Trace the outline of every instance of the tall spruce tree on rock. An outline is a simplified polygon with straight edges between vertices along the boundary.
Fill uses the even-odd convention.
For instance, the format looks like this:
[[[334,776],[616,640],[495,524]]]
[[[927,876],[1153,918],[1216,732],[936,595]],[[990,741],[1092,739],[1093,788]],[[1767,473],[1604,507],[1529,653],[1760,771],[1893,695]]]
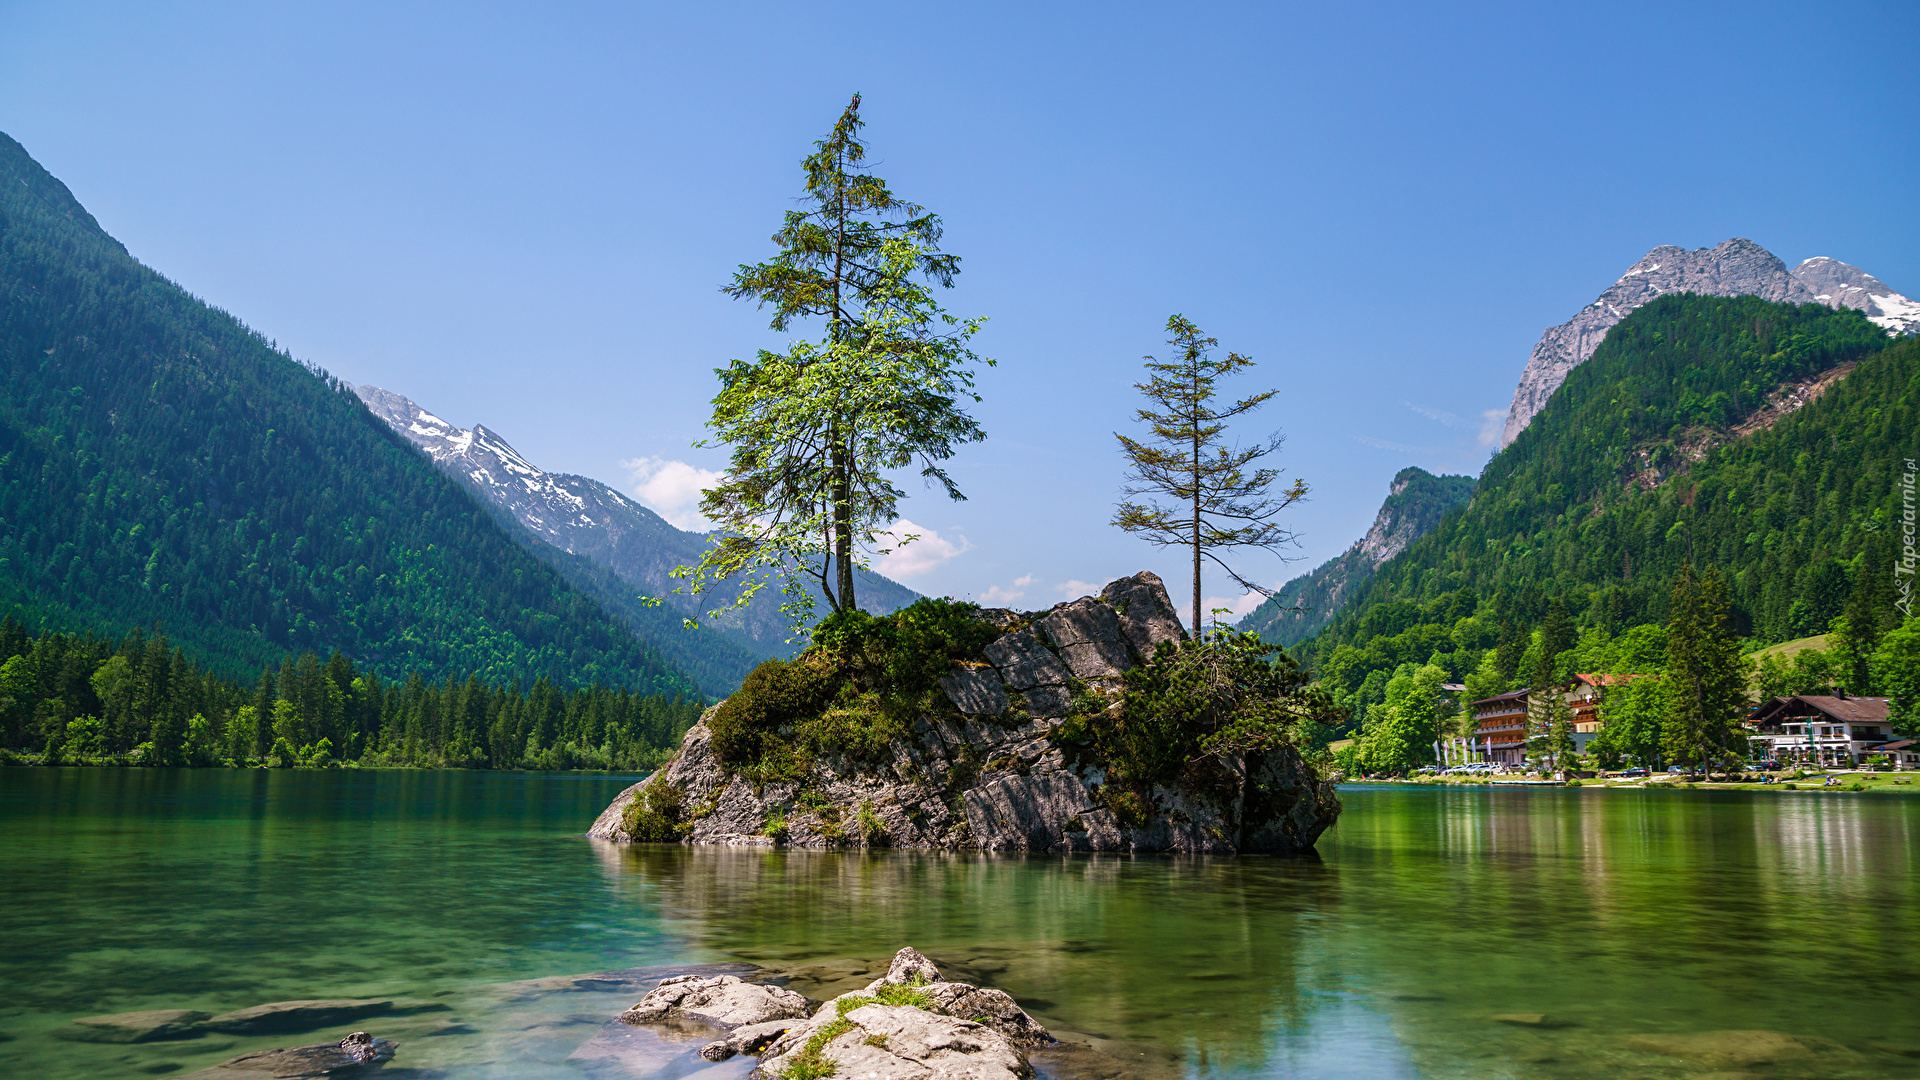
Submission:
[[[785,352],[762,351],[754,362],[736,361],[718,372],[722,385],[709,426],[733,451],[726,478],[703,494],[702,512],[716,523],[714,539],[699,566],[675,571],[701,593],[729,579],[743,586],[733,606],[745,604],[772,576],[781,579],[790,599],[783,608],[798,629],[811,618],[812,592],[796,585],[796,572],[814,579],[835,614],[856,610],[855,572],[876,540],[890,536],[896,546],[917,538],[886,533],[903,495],[886,474],[917,463],[922,476],[956,500],[965,498],[941,466],[957,444],[980,440],[985,434],[959,404],[963,396],[978,401],[968,364],[980,359],[966,344],[984,320],[956,318],[934,304],[928,284],[949,287],[959,270],[959,258],[938,248],[943,228],[937,216],[894,195],[883,180],[866,172],[857,93],[829,134],[803,162],[806,194],[772,238],[781,250],[771,261],[741,266],[723,292],[773,308],[772,329],[786,331],[797,319],[824,318],[824,339],[798,342]]]
[[[1231,351],[1223,360],[1211,355],[1219,343],[1178,313],[1166,323],[1177,358],[1163,362],[1146,356],[1149,380],[1135,385],[1155,407],[1138,409],[1135,417],[1149,426],[1150,438],[1143,441],[1115,433],[1129,462],[1128,482],[1112,523],[1161,547],[1188,547],[1192,562],[1192,611],[1194,635],[1202,636],[1202,559],[1211,559],[1243,589],[1270,597],[1274,591],[1249,581],[1214,552],[1225,548],[1250,547],[1278,554],[1280,548],[1294,541],[1294,534],[1273,520],[1279,513],[1305,497],[1309,489],[1303,478],[1276,494],[1269,491],[1281,472],[1256,463],[1279,451],[1284,437],[1276,434],[1252,446],[1228,446],[1223,439],[1225,421],[1259,407],[1278,392],[1265,390],[1222,407],[1213,406],[1217,380],[1254,365],[1251,359]],[[1174,505],[1131,501],[1140,496],[1166,496]]]

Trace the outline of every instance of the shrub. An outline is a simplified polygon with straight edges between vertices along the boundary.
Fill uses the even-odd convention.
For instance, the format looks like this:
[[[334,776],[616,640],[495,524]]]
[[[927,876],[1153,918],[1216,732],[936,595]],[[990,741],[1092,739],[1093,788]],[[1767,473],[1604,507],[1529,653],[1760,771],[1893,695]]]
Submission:
[[[957,660],[974,659],[998,632],[976,618],[977,606],[948,600],[923,599],[898,612],[877,618],[859,610],[832,614],[813,631],[813,645],[794,661],[768,660],[748,676],[740,690],[720,705],[707,723],[722,764],[756,782],[803,779],[816,755],[841,752],[861,761],[880,761],[891,744],[909,734],[915,714],[940,708],[944,700],[937,683]]]
[[[684,821],[684,791],[676,785],[670,784],[662,777],[657,777],[639,790],[623,813],[622,827],[634,842],[676,842],[686,835],[692,826]]]
[[[1121,706],[1070,719],[1055,732],[1065,739],[1091,742],[1105,759],[1110,780],[1141,788],[1173,781],[1187,764],[1204,756],[1251,754],[1294,744],[1294,730],[1300,722],[1327,718],[1335,708],[1289,657],[1253,634],[1223,632],[1200,641],[1162,642],[1150,662],[1126,672]]]

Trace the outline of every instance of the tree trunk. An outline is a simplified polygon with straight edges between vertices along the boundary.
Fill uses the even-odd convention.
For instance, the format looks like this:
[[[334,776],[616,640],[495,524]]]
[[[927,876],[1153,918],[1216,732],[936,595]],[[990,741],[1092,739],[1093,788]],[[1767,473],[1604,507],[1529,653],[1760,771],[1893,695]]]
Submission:
[[[856,605],[853,567],[853,532],[851,518],[851,488],[849,470],[851,466],[845,446],[843,433],[836,431],[832,434],[833,446],[831,453],[833,498],[833,543],[838,597],[834,601],[836,611],[852,611]]]
[[[1200,518],[1201,497],[1200,486],[1201,476],[1199,423],[1197,417],[1194,422],[1192,442],[1192,481],[1193,485],[1192,518],[1192,583],[1194,636],[1197,641],[1203,638],[1202,613],[1201,537]],[[1198,374],[1196,369],[1194,391],[1196,402],[1200,391]]]

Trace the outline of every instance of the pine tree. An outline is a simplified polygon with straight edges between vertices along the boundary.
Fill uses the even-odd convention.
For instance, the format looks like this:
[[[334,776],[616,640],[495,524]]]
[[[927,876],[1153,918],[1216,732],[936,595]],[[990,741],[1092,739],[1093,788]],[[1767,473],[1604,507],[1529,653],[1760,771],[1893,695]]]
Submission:
[[[1673,589],[1668,630],[1667,674],[1664,680],[1666,714],[1662,746],[1671,760],[1687,768],[1704,770],[1747,757],[1738,721],[1746,690],[1747,674],[1730,621],[1731,606],[1725,581],[1716,567],[1700,578],[1688,562]]]
[[[1148,442],[1115,433],[1129,464],[1126,500],[1118,505],[1112,524],[1159,547],[1185,546],[1191,554],[1193,632],[1202,635],[1202,559],[1211,559],[1244,590],[1271,597],[1273,590],[1249,581],[1214,552],[1246,546],[1274,554],[1295,536],[1272,519],[1308,494],[1308,485],[1301,478],[1275,496],[1270,490],[1280,471],[1256,464],[1279,450],[1284,440],[1279,434],[1252,446],[1228,447],[1222,438],[1226,420],[1258,408],[1278,391],[1263,391],[1216,409],[1212,404],[1218,380],[1253,365],[1253,360],[1234,352],[1218,360],[1211,353],[1219,342],[1177,313],[1166,322],[1178,358],[1164,362],[1146,357],[1149,380],[1135,385],[1155,407],[1136,410],[1136,418],[1150,427]],[[1137,496],[1167,496],[1174,506],[1130,501]]]
[[[771,261],[740,266],[725,293],[773,307],[772,329],[786,331],[797,318],[826,317],[828,350],[856,336],[883,311],[924,323],[929,313],[903,302],[897,251],[911,251],[909,271],[948,288],[959,271],[959,257],[938,249],[944,228],[938,216],[895,195],[882,179],[864,170],[868,146],[861,138],[860,95],[856,92],[829,134],[803,162],[805,181],[804,209],[790,210],[772,240],[781,250]],[[829,535],[825,540],[832,562],[831,582],[821,582],[833,611],[854,609],[857,516],[852,439],[856,436],[846,421],[830,419],[823,432],[784,432],[786,445],[752,501],[773,506],[827,502]],[[731,389],[755,372],[735,362]]]
[[[774,306],[773,329],[786,330],[797,318],[824,317],[828,323],[823,341],[797,343],[785,353],[762,351],[755,362],[734,361],[719,373],[722,384],[708,427],[733,451],[726,478],[703,497],[702,512],[716,523],[715,538],[699,566],[677,569],[700,593],[731,579],[743,587],[733,606],[745,604],[771,575],[783,579],[791,599],[785,609],[797,627],[808,621],[813,597],[793,584],[796,571],[813,576],[833,612],[856,611],[855,568],[896,514],[901,492],[886,474],[918,463],[922,477],[956,500],[965,498],[941,465],[958,445],[984,438],[984,432],[958,404],[963,396],[978,401],[967,364],[980,359],[966,345],[984,320],[956,318],[941,310],[921,281],[951,287],[960,260],[938,248],[942,227],[938,217],[895,196],[881,179],[866,172],[857,94],[832,130],[805,161],[805,209],[791,211],[773,239],[782,249],[772,261],[740,268],[724,292]],[[896,547],[918,537],[891,536]]]

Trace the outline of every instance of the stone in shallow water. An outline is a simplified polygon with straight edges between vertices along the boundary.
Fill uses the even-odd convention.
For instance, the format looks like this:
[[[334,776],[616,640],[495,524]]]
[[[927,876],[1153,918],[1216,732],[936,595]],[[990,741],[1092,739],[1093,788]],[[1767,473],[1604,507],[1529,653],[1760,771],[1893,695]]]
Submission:
[[[373,1072],[395,1056],[399,1044],[359,1031],[338,1042],[252,1052],[238,1056],[211,1068],[191,1074],[183,1080],[318,1080],[328,1077],[350,1076]]]
[[[265,1034],[302,1032],[399,1011],[393,999],[303,999],[263,1004],[213,1017],[202,1025],[207,1029],[235,1034]],[[422,1002],[412,1004],[410,1011],[448,1008],[442,1003]]]
[[[1820,1058],[1857,1057],[1853,1052],[1830,1040],[1769,1031],[1718,1031],[1687,1035],[1642,1035],[1630,1037],[1626,1042],[1630,1048],[1669,1056],[1712,1067],[1743,1067],[1805,1062]]]
[[[872,1004],[853,1009],[843,1018],[854,1026],[823,1044],[819,1055],[834,1065],[834,1075],[876,1080],[1010,1080],[1031,1075],[1031,1069],[1022,1053],[1000,1034],[984,1025],[911,1007]],[[761,1072],[771,1076],[784,1075],[803,1053],[814,1032],[834,1019],[831,1004],[808,1024],[791,1031],[773,1044],[770,1057],[761,1063]]]
[[[1536,1013],[1514,1013],[1512,1014],[1496,1014],[1490,1018],[1495,1022],[1519,1026],[1542,1027],[1542,1028],[1567,1026],[1565,1022],[1548,1014]]]
[[[717,1064],[701,1056],[702,1045],[711,1039],[713,1029],[703,1024],[673,1021],[635,1026],[617,1020],[605,1025],[593,1038],[567,1056],[566,1062],[593,1080],[667,1080],[696,1075],[713,1080],[744,1076],[755,1065],[751,1056]]]
[[[200,1022],[206,1020],[210,1014],[188,1010],[148,1010],[80,1018],[73,1021],[74,1027],[55,1031],[57,1037],[71,1041],[118,1043],[134,1043],[193,1037],[202,1033]]]
[[[684,976],[667,979],[618,1019],[630,1024],[647,1023],[669,1018],[685,1018],[727,1029],[776,1020],[803,1018],[807,1012],[807,1000],[798,993],[778,987],[745,983],[738,976],[724,975],[711,978]]]

